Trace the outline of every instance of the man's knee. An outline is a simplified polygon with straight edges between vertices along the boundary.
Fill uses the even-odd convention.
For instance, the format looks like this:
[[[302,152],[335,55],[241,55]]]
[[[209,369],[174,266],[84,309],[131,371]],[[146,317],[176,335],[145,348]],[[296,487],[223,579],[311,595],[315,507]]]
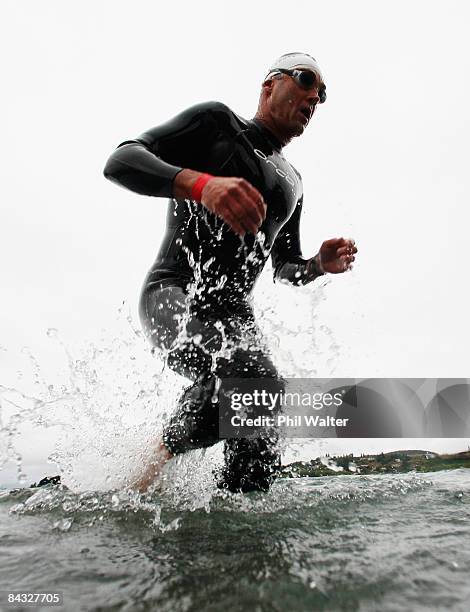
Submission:
[[[265,379],[271,390],[283,391],[285,386],[285,382],[279,374],[276,367],[267,353],[258,348],[250,350],[242,348],[238,348],[230,355],[230,359],[220,360],[217,366],[217,373],[220,378],[260,378]]]
[[[164,443],[172,454],[178,454],[191,449],[202,448],[213,445],[219,441],[218,414],[216,399],[216,378],[208,373],[199,376],[195,383],[184,391],[178,402],[178,408],[164,429],[163,436]]]

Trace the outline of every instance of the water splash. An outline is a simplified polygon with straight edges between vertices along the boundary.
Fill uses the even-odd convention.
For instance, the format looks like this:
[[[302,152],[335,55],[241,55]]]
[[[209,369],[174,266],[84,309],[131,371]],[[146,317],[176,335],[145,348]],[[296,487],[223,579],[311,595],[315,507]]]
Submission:
[[[207,513],[217,510],[260,514],[299,510],[303,512],[309,508],[331,507],[333,502],[338,509],[341,503],[375,503],[387,500],[396,501],[397,496],[406,496],[433,488],[447,500],[455,491],[442,488],[441,481],[445,482],[440,473],[421,475],[414,474],[398,475],[339,476],[297,479],[291,478],[277,480],[269,492],[246,495],[218,490],[207,486],[203,493],[188,491],[185,470],[178,469],[163,491],[150,494],[141,494],[128,490],[74,492],[63,485],[49,485],[44,487],[2,492],[0,503],[12,504],[9,509],[10,514],[25,515],[49,514],[53,521],[63,525],[67,522],[85,523],[100,520],[106,514],[124,517],[139,514],[145,517],[147,523],[157,528],[168,527],[163,520],[164,516],[175,518],[200,509]],[[453,473],[446,477],[452,483]],[[198,481],[192,474],[191,482]]]
[[[158,356],[152,354],[140,330],[135,327],[125,303],[119,310],[115,327],[104,332],[98,340],[89,341],[80,346],[68,347],[56,329],[48,329],[47,336],[55,345],[56,358],[62,356],[61,371],[57,372],[54,382],[46,381],[37,360],[27,351],[29,367],[25,367],[22,373],[23,387],[19,384],[14,387],[0,386],[0,467],[12,460],[17,464],[20,483],[26,479],[21,467],[22,458],[15,445],[20,425],[28,422],[39,429],[58,427],[60,434],[53,453],[49,455],[48,461],[56,465],[66,483],[73,489],[89,488],[104,489],[128,484],[137,465],[144,461],[150,445],[166,414],[174,405],[178,393],[184,385],[184,380],[165,368]],[[28,393],[23,389],[33,377],[33,391]]]
[[[17,443],[22,425],[29,422],[39,433],[52,428],[59,431],[54,450],[46,459],[62,474],[62,482],[75,491],[127,488],[151,456],[151,446],[168,415],[172,412],[187,381],[166,368],[167,355],[151,350],[138,324],[133,321],[125,301],[118,311],[114,327],[102,331],[101,336],[87,341],[78,346],[69,346],[56,328],[47,329],[46,335],[63,361],[52,380],[28,346],[22,349],[22,355],[27,361],[27,366],[18,371],[16,385],[0,385],[0,469],[9,462],[16,464],[18,481],[24,485],[27,480]],[[293,287],[273,282],[270,265],[258,282],[254,302],[255,314],[262,332],[262,338],[253,338],[247,330],[244,346],[260,341],[271,354],[280,374],[285,377],[330,377],[333,373],[340,348],[331,329],[319,323],[317,310],[328,297],[329,278],[304,287]],[[186,250],[189,263],[194,272],[195,281],[189,288],[189,297],[197,300],[204,288],[204,275],[214,262]],[[188,490],[188,481],[194,480],[185,456],[173,462],[172,479],[180,483],[179,491]],[[201,474],[197,484],[202,497],[194,490],[194,496],[204,506],[213,493],[211,469],[206,465],[206,477]],[[218,328],[222,338],[220,350],[211,356],[213,371],[219,358],[230,359],[236,347],[225,335],[223,324],[219,322]],[[189,317],[189,299],[186,311],[180,319],[180,341],[186,341],[186,323]],[[265,257],[263,236],[257,236],[257,243]],[[204,466],[202,452],[197,461]],[[221,276],[220,287],[228,280]],[[221,456],[220,448],[213,457]],[[241,250],[247,246],[241,241]]]

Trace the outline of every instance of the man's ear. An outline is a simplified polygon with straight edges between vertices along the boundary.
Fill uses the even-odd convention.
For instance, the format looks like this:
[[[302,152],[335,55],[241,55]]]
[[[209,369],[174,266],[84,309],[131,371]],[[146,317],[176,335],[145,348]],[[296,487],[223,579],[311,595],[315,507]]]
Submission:
[[[265,93],[269,95],[272,91],[274,84],[274,79],[272,78],[270,78],[268,79],[262,83],[262,89]]]

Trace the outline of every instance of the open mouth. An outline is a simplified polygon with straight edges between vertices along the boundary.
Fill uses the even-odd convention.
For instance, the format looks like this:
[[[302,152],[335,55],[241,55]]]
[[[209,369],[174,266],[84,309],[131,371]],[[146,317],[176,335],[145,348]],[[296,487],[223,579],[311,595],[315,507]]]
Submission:
[[[305,106],[300,109],[300,113],[309,121],[313,113],[313,109],[309,106]]]

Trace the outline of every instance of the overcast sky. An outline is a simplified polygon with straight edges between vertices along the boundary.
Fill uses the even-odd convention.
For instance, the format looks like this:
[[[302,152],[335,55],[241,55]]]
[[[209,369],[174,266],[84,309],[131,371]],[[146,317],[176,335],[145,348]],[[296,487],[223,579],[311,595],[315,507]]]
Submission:
[[[118,143],[168,119],[189,105],[206,100],[221,100],[247,119],[255,114],[261,82],[271,62],[282,53],[299,50],[315,55],[324,73],[328,96],[305,133],[283,151],[303,176],[305,197],[301,239],[305,257],[315,254],[324,238],[354,236],[359,249],[355,271],[335,277],[321,290],[315,282],[307,290],[322,292],[316,318],[339,347],[333,355],[336,376],[468,377],[468,255],[469,197],[468,146],[470,136],[468,112],[470,60],[468,45],[468,6],[465,2],[282,1],[176,3],[103,1],[2,2],[1,35],[3,97],[0,265],[2,269],[1,363],[4,383],[10,385],[23,347],[28,346],[45,373],[54,361],[46,329],[57,328],[71,352],[80,341],[95,341],[101,329],[109,327],[124,299],[137,323],[137,299],[144,276],[156,255],[164,228],[166,200],[147,198],[121,189],[102,178],[104,162]],[[268,271],[256,295],[260,303],[274,302],[274,312],[288,328],[292,314],[290,293],[270,287]],[[26,460],[41,460],[48,433],[30,432],[20,444]],[[459,449],[468,441],[432,442],[433,447]],[[323,374],[322,357],[311,354],[319,376]]]

